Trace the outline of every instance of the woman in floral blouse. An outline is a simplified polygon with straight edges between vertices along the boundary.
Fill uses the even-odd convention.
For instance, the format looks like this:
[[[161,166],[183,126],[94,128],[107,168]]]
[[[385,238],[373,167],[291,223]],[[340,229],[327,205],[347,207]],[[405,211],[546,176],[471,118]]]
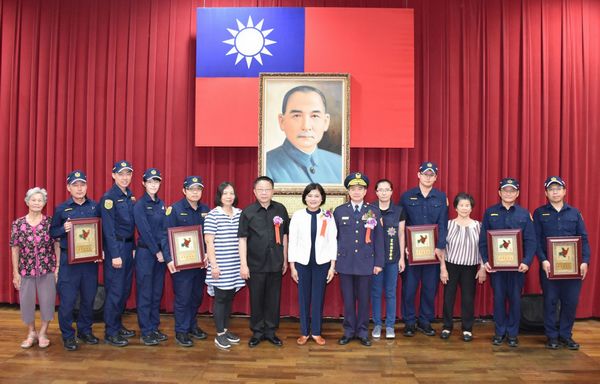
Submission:
[[[21,343],[21,348],[30,348],[37,341],[41,349],[49,346],[50,342],[47,336],[48,323],[53,319],[56,293],[55,286],[58,269],[56,261],[60,252],[60,246],[49,234],[51,218],[43,215],[42,211],[46,204],[47,198],[47,192],[43,189],[36,187],[27,191],[25,198],[29,211],[27,215],[16,220],[12,223],[10,244],[12,252],[13,278],[14,287],[19,291],[20,304],[22,319],[28,327],[28,337]],[[39,333],[36,332],[35,321],[36,292],[40,308],[42,322]]]

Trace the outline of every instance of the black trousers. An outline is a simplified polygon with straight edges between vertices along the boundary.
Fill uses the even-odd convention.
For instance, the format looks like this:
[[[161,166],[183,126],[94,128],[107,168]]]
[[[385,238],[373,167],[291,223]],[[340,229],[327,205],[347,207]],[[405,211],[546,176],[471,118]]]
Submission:
[[[453,264],[446,261],[446,266],[449,278],[448,282],[444,288],[443,320],[444,324],[443,329],[453,330],[453,312],[457,289],[460,284],[461,290],[461,306],[462,330],[471,332],[474,321],[474,302],[476,283],[477,265],[469,266]]]
[[[214,294],[213,315],[215,323],[217,333],[222,333],[229,328],[229,322],[232,308],[232,304],[236,291],[235,289],[223,290],[213,286]]]
[[[275,330],[279,327],[280,307],[280,301],[282,277],[281,272],[257,272],[251,271],[248,285],[250,292],[251,315],[250,318],[250,328],[253,332],[253,336],[259,338],[265,336],[269,337],[275,335]]]

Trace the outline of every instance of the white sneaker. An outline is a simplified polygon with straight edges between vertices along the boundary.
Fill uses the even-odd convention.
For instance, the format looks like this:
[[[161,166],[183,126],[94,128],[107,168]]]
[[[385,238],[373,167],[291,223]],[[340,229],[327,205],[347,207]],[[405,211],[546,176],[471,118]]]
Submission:
[[[393,327],[386,327],[386,339],[394,339],[395,337],[395,331]]]
[[[379,338],[381,337],[381,333],[382,327],[379,325],[375,325],[375,326],[372,332],[372,336],[375,338]]]

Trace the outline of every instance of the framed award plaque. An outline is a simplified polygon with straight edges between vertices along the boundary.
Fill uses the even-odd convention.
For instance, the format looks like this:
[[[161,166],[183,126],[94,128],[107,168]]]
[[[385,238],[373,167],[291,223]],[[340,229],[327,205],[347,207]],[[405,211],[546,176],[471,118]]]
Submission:
[[[435,254],[435,250],[437,242],[438,232],[438,225],[418,225],[416,226],[407,226],[406,228],[408,255],[408,261],[409,265],[435,264],[440,262]]]
[[[582,242],[580,236],[573,236],[569,237],[547,237],[547,259],[550,263],[550,270],[548,278],[552,280],[555,279],[581,279],[580,266],[582,262]]]
[[[194,226],[174,227],[168,229],[168,236],[171,255],[175,265],[176,269],[181,270],[199,268],[205,268],[204,257],[205,253],[202,235],[202,226],[198,225]]]
[[[488,261],[492,269],[496,271],[517,271],[520,264],[521,264],[523,255],[522,254],[522,233],[520,229],[504,229],[500,230],[487,230],[488,242]]]
[[[103,257],[102,252],[102,240],[101,219],[96,217],[94,218],[88,218],[74,219],[70,220],[72,227],[67,236],[68,244],[68,264],[74,264],[101,261]]]

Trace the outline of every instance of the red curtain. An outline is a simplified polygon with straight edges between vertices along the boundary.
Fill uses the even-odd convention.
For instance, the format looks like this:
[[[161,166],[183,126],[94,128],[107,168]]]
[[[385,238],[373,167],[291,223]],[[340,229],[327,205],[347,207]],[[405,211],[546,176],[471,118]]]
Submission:
[[[485,207],[497,202],[496,184],[499,178],[510,175],[521,179],[520,204],[532,211],[544,202],[542,183],[548,174],[561,174],[568,183],[568,201],[583,211],[594,252],[600,236],[600,200],[594,196],[600,181],[593,176],[593,164],[600,164],[598,121],[600,117],[600,82],[597,69],[600,65],[600,3],[593,0],[544,1],[458,0],[302,1],[100,0],[0,0],[0,133],[0,168],[6,187],[0,206],[0,301],[14,303],[18,297],[13,288],[8,239],[11,221],[27,212],[22,199],[28,187],[41,186],[49,190],[48,213],[67,196],[64,179],[73,167],[88,171],[91,197],[98,199],[111,185],[110,170],[114,160],[125,158],[133,162],[135,169],[134,194],[141,195],[140,175],[145,167],[157,166],[166,176],[161,195],[169,203],[181,198],[181,182],[187,174],[200,174],[207,182],[203,200],[211,206],[218,182],[229,179],[236,184],[242,207],[252,201],[251,183],[257,172],[256,148],[194,148],[194,92],[195,8],[199,6],[291,6],[404,7],[415,8],[415,149],[351,149],[351,169],[363,171],[373,179],[388,177],[395,183],[395,197],[416,184],[417,163],[425,159],[438,162],[441,171],[437,186],[451,197],[464,190],[476,196],[475,217],[480,217]],[[599,266],[592,257],[591,270],[583,286],[577,317],[600,316]],[[282,315],[297,314],[296,287],[287,276],[283,281]],[[343,311],[336,281],[327,290],[326,315],[337,316]],[[487,282],[477,293],[476,315],[490,315],[492,291]],[[526,278],[526,292],[539,292],[537,260]],[[234,311],[249,312],[246,288],[236,298]],[[172,311],[172,288],[168,278],[163,306]],[[213,127],[227,135],[227,116],[223,116],[222,126]],[[373,57],[373,71],[378,70],[377,57]],[[438,297],[436,313],[441,314],[441,301]],[[209,310],[210,301],[206,301],[202,310]]]

